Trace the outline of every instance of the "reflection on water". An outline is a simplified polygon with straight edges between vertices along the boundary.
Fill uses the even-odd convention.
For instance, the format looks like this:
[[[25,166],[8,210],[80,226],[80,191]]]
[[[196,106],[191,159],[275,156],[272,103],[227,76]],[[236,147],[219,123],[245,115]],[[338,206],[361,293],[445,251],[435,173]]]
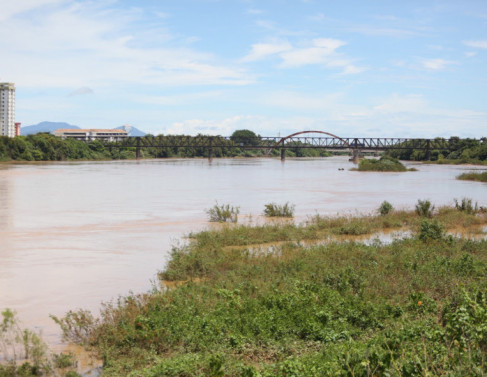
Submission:
[[[151,287],[151,280],[167,260],[171,247],[187,233],[205,228],[207,224],[205,211],[217,202],[241,206],[241,215],[258,219],[266,203],[295,203],[297,221],[305,221],[306,215],[367,212],[374,211],[384,199],[390,202],[397,208],[413,207],[418,199],[431,199],[435,205],[452,204],[453,198],[469,197],[485,206],[487,184],[455,180],[455,176],[470,168],[455,166],[419,165],[419,172],[397,173],[369,173],[351,172],[347,156],[326,159],[289,159],[283,164],[278,159],[216,159],[210,164],[205,160],[168,160],[7,165],[0,166],[0,308],[10,307],[18,312],[25,325],[40,327],[49,341],[54,344],[58,338],[58,330],[48,317],[50,313],[59,316],[68,310],[81,307],[97,311],[101,300],[108,300],[130,291],[141,292]]]

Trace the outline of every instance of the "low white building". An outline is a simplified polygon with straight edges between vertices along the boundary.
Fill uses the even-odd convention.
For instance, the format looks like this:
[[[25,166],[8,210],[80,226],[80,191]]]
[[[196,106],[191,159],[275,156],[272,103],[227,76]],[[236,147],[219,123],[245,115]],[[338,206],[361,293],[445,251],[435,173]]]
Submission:
[[[129,136],[126,131],[118,129],[59,129],[53,132],[54,135],[63,138],[61,139],[69,138],[73,138],[78,140],[89,141],[98,140],[112,142],[121,141]]]
[[[5,136],[12,137],[16,136],[15,117],[15,85],[12,83],[0,83],[0,135]]]

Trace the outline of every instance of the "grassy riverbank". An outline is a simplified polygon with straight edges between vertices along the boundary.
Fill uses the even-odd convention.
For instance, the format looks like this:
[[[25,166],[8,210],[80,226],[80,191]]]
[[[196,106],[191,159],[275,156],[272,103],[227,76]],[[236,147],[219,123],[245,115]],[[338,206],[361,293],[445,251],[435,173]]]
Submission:
[[[487,182],[487,171],[485,172],[472,172],[464,173],[458,176],[457,175],[457,179],[462,180],[466,180],[483,182]]]
[[[442,207],[430,218],[423,218],[415,212],[397,211],[384,216],[344,217],[332,218],[315,216],[302,226],[290,223],[258,226],[230,225],[217,230],[195,233],[189,246],[173,249],[168,267],[159,274],[167,288],[121,298],[116,302],[105,305],[100,319],[96,320],[87,311],[71,312],[61,321],[65,334],[71,339],[94,349],[104,361],[104,376],[278,376],[481,375],[486,373],[487,322],[487,242],[449,236],[444,231],[483,233],[480,226],[487,224],[486,215]],[[415,235],[386,245],[376,241],[369,244],[352,241],[356,236],[394,229],[410,229]]]

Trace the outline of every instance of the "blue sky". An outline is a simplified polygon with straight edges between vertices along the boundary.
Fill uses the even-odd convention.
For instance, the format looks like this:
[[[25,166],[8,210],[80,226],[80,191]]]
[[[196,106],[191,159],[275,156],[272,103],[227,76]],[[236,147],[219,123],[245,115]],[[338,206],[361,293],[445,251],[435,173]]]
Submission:
[[[28,126],[43,121],[64,121],[85,128],[111,128],[129,124],[150,133],[230,135],[236,129],[248,128],[264,136],[283,135],[302,130],[323,130],[345,137],[433,137],[440,136],[487,137],[487,0],[418,1],[310,0],[99,0],[95,1],[51,0],[0,0],[0,81],[15,82],[17,89],[17,120]]]

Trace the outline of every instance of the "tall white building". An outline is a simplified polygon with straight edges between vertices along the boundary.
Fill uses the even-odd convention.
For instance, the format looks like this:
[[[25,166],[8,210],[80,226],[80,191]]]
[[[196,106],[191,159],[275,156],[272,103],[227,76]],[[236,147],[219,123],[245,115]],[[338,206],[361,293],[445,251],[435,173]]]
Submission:
[[[15,87],[13,83],[0,83],[0,135],[4,136],[13,137],[16,135],[15,120]]]

